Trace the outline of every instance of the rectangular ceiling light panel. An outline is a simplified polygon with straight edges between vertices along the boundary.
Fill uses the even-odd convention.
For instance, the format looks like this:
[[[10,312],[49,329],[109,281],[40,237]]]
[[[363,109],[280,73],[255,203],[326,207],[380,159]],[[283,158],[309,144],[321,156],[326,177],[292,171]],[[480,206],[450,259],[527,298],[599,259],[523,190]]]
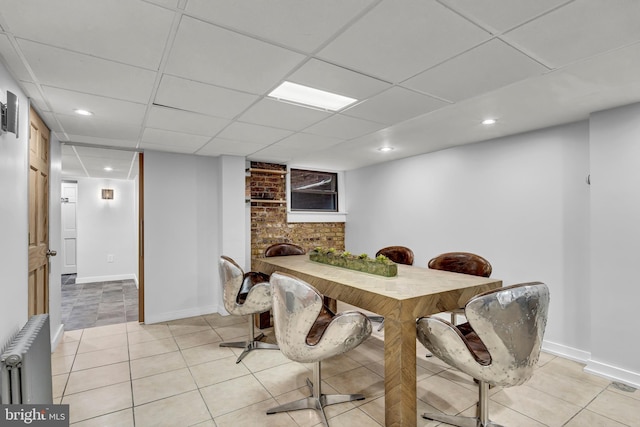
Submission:
[[[309,87],[286,81],[285,81],[267,96],[280,100],[302,105],[333,111],[338,111],[357,101],[356,99]]]

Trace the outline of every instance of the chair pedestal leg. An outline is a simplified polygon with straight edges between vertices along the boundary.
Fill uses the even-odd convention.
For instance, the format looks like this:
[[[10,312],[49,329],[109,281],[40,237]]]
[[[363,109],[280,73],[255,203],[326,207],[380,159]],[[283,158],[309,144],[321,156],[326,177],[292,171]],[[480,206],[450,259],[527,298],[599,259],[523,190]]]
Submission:
[[[219,344],[220,347],[244,348],[244,351],[239,356],[236,362],[237,365],[251,350],[262,349],[279,350],[279,346],[276,344],[266,343],[259,341],[265,336],[262,332],[256,337],[254,337],[255,333],[253,320],[253,315],[248,316],[249,328],[249,341],[233,342],[224,342]]]
[[[478,417],[466,417],[431,413],[422,415],[423,418],[446,423],[454,426],[463,427],[503,427],[489,420],[488,394],[489,388],[489,383],[480,380],[479,387]]]
[[[314,381],[307,380],[307,385],[311,391],[311,395],[305,398],[278,406],[270,409],[267,412],[268,415],[282,412],[305,409],[311,409],[319,411],[324,424],[328,427],[328,422],[323,408],[330,405],[366,399],[363,394],[351,394],[337,395],[339,394],[326,395],[321,393],[321,377],[320,373],[321,367],[320,362],[315,362],[313,372]]]

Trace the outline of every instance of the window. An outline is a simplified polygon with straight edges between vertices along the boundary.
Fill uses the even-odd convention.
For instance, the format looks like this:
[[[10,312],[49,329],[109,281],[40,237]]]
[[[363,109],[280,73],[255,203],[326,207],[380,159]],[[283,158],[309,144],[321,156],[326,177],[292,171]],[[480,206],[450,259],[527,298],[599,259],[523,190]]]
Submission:
[[[338,212],[338,194],[337,173],[323,172],[298,169],[291,169],[290,174],[291,202],[291,211],[298,211]]]

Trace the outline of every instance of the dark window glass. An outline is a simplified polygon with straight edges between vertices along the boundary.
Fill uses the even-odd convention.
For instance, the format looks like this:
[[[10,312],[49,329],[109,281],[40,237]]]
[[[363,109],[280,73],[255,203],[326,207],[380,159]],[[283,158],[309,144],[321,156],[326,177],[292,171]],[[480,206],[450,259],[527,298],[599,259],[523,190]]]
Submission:
[[[291,169],[290,184],[291,182],[291,207],[292,211],[320,211],[337,212],[338,208],[337,173],[324,172],[296,169]]]

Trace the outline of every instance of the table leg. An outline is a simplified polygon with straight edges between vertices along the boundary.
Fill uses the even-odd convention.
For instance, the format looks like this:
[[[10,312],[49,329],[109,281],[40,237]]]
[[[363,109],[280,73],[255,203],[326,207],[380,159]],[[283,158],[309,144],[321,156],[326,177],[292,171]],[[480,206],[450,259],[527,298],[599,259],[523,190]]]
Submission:
[[[384,341],[385,371],[385,427],[416,427],[417,414],[416,393],[416,328],[415,319],[400,321],[385,316]]]

